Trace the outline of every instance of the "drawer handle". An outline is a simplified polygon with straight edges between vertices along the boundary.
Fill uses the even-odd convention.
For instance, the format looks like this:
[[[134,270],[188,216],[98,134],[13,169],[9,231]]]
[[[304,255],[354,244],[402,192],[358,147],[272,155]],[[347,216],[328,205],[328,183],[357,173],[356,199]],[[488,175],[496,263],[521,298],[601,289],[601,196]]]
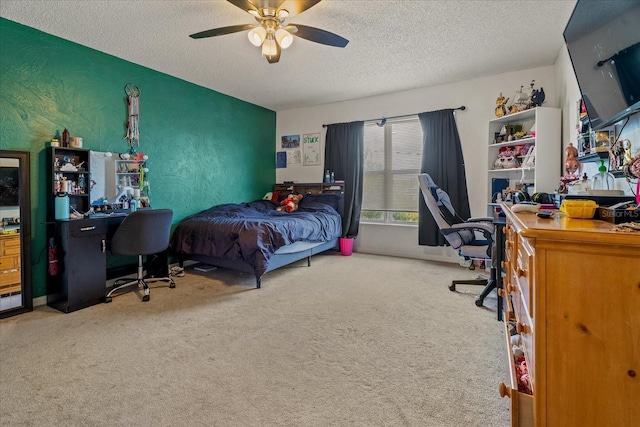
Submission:
[[[506,386],[503,382],[500,382],[499,387],[499,391],[500,395],[502,398],[507,397],[511,398],[511,388]]]
[[[80,230],[82,232],[95,230],[94,229],[97,227],[95,226],[89,226],[85,227],[81,227]]]
[[[105,253],[106,251],[106,240],[104,239],[102,239],[101,242],[102,253]]]
[[[518,277],[528,276],[527,275],[527,270],[524,270],[519,267],[517,269],[517,273]]]
[[[516,325],[516,329],[519,335],[520,334],[524,334],[528,333],[529,328],[528,327],[526,324],[523,324],[519,322],[517,322]]]

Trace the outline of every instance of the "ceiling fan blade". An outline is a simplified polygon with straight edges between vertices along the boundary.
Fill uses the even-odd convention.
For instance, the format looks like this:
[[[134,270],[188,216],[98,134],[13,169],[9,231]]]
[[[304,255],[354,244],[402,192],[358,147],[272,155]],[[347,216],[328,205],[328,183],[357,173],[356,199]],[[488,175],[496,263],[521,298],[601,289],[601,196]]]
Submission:
[[[249,30],[257,26],[256,25],[250,24],[246,24],[242,25],[239,25],[223,27],[218,28],[204,31],[198,33],[192,34],[189,37],[196,39],[204,38],[228,34],[242,31]]]
[[[286,9],[291,16],[297,15],[307,10],[321,1],[322,0],[292,0],[290,1],[285,1],[283,5],[279,7]]]
[[[345,47],[349,42],[348,40],[336,34],[320,29],[313,27],[296,24],[289,24],[289,26],[295,26],[298,31],[292,31],[292,34],[299,37],[318,43],[338,47]]]
[[[258,9],[248,0],[226,0],[241,9],[247,12],[250,10],[254,10],[257,11]]]
[[[281,53],[281,49],[279,45],[276,42],[276,54],[272,55],[265,55],[265,57],[270,64],[275,63],[276,63],[279,61]]]

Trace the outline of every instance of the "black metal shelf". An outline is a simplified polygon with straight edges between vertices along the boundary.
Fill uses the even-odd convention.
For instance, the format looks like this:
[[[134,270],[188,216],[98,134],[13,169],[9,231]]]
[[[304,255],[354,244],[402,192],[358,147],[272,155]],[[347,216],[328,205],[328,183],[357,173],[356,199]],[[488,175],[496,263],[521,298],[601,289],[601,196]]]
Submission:
[[[578,156],[578,161],[581,163],[599,162],[602,159],[608,159],[609,157],[609,152],[607,151],[605,152],[598,152],[594,153],[586,154],[582,156]]]

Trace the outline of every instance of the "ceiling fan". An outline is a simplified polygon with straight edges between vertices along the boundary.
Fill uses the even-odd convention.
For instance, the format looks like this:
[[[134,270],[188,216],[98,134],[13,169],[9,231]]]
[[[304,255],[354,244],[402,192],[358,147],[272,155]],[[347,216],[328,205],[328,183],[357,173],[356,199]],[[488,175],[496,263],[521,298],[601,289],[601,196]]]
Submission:
[[[342,37],[335,34],[318,28],[296,24],[285,24],[284,22],[288,17],[297,15],[317,4],[322,0],[226,0],[244,10],[253,16],[259,24],[250,24],[222,27],[191,34],[190,37],[196,39],[205,38],[249,30],[248,36],[251,43],[257,47],[262,46],[262,53],[269,63],[276,63],[280,60],[281,49],[286,49],[291,45],[295,36],[318,43],[338,47],[345,47],[349,41]],[[286,1],[288,9],[283,7]]]

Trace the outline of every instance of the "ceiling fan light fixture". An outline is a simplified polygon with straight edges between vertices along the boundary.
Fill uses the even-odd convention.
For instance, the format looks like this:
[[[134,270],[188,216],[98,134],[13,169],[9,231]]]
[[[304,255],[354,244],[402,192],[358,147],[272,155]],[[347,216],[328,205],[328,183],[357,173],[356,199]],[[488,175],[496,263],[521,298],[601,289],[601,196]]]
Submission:
[[[277,54],[277,49],[276,42],[274,38],[272,33],[268,34],[262,45],[262,55],[265,56],[272,56]]]
[[[286,49],[286,48],[290,47],[293,41],[293,35],[286,30],[282,28],[281,28],[276,31],[275,36],[276,40],[282,49]]]
[[[279,20],[283,20],[289,17],[290,14],[289,14],[288,10],[284,9],[280,9],[278,12],[278,18]]]
[[[267,32],[263,27],[259,26],[254,28],[248,33],[248,35],[249,41],[255,46],[261,46],[266,38]]]

